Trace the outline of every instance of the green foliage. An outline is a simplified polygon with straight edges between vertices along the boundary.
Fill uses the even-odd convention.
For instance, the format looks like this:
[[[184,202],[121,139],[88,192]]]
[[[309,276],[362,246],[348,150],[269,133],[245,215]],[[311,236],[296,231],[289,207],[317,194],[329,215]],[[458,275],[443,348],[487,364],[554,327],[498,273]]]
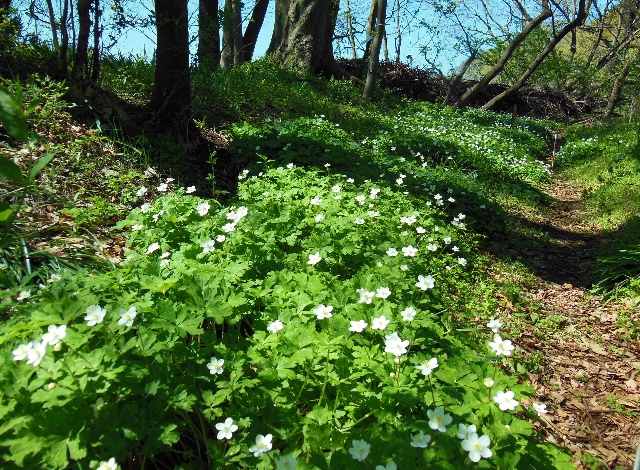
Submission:
[[[502,372],[486,341],[493,336],[480,324],[473,332],[463,331],[457,294],[472,283],[465,260],[472,260],[475,243],[472,234],[446,213],[446,204],[424,205],[447,188],[427,179],[427,188],[406,193],[388,184],[350,180],[329,171],[267,165],[245,172],[234,207],[217,209],[179,190],[135,211],[120,226],[132,228],[129,245],[135,248],[121,267],[101,275],[66,275],[26,301],[14,304],[12,317],[1,328],[1,390],[4,406],[0,441],[10,465],[57,468],[115,457],[123,465],[141,462],[196,468],[228,464],[248,468],[269,468],[281,458],[292,453],[304,467],[359,468],[348,451],[356,438],[372,444],[366,461],[374,465],[393,459],[400,467],[456,468],[469,457],[457,438],[458,424],[476,425],[479,434],[490,435],[493,457],[478,464],[481,468],[512,468],[517,465],[545,468],[571,468],[568,457],[550,444],[538,443],[524,414],[500,410],[492,398],[500,390],[512,390],[519,401],[532,391]],[[34,365],[13,359],[21,344],[35,348],[56,325],[66,325],[66,334],[57,347],[48,346],[44,356],[32,355]],[[444,433],[433,429],[427,412],[441,406],[454,420]],[[273,449],[256,458],[249,450],[258,434],[273,436]],[[425,449],[409,445],[419,431],[432,435],[432,442]],[[238,426],[231,439],[218,438],[227,417]],[[435,357],[439,365],[427,376],[415,367]],[[434,287],[421,290],[415,282],[424,275],[433,275]],[[352,322],[362,320],[370,325],[361,333],[354,332]],[[407,342],[392,354],[393,333]],[[384,316],[391,322],[383,330],[370,328]],[[404,256],[401,247],[419,246],[416,256]],[[98,307],[106,309],[102,320],[90,325]],[[407,306],[416,310],[414,319],[400,314]],[[488,389],[483,378],[491,376],[496,383]],[[334,307],[327,318],[320,307],[324,305]]]
[[[152,92],[152,87],[155,80],[154,74],[155,68],[155,60],[150,60],[144,55],[135,56],[131,55],[126,56],[120,53],[118,55],[110,54],[101,57],[101,67],[100,76],[101,86],[108,90],[112,90],[127,99],[140,103],[144,103],[148,101]]]

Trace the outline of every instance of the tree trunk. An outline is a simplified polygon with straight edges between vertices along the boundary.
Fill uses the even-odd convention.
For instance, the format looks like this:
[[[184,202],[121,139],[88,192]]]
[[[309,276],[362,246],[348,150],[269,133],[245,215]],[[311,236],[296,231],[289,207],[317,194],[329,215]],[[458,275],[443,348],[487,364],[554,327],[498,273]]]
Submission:
[[[635,57],[632,57],[628,60],[627,60],[619,74],[616,77],[610,94],[608,99],[607,106],[604,113],[604,117],[611,117],[619,100],[624,82],[629,74],[631,66],[635,60]]]
[[[158,123],[171,126],[185,143],[189,143],[190,99],[189,41],[187,0],[155,0],[155,14],[157,37],[155,80],[149,107],[155,114],[155,119]]]
[[[74,61],[72,74],[72,78],[76,81],[84,81],[87,77],[88,53],[88,48],[91,23],[90,9],[94,0],[78,0],[77,7],[79,27],[78,37],[74,57]]]
[[[58,51],[59,47],[58,30],[57,30],[55,13],[53,7],[52,0],[46,0],[47,8],[48,11],[53,43],[54,50]]]
[[[479,52],[478,48],[471,51],[470,55],[464,63],[459,72],[456,76],[453,82],[450,86],[447,94],[444,100],[444,105],[449,104],[455,91],[462,80],[466,72],[475,60]]]
[[[198,33],[198,64],[210,68],[218,67],[220,61],[220,38],[219,15],[218,11],[219,7],[219,0],[199,0]]]
[[[243,48],[244,60],[248,62],[252,60],[257,40],[265,18],[269,2],[269,0],[257,0],[252,12],[252,16],[248,24],[243,37]]]
[[[503,54],[495,65],[482,77],[480,81],[464,93],[462,97],[457,100],[453,107],[455,109],[467,106],[475,96],[487,86],[504,68],[518,46],[525,40],[527,36],[535,30],[543,21],[552,16],[552,13],[548,6],[547,0],[543,1],[543,8],[541,13],[524,27],[522,31],[510,42]]]
[[[333,56],[333,38],[339,5],[335,0],[276,0],[276,4],[274,31],[268,51],[278,57],[282,62],[308,69],[314,73],[329,76],[344,76],[344,72],[339,69]]]
[[[94,7],[93,44],[92,70],[91,79],[96,84],[99,78],[100,68],[100,40],[101,34],[100,23],[100,19],[102,12],[100,8],[100,0],[94,0]]]
[[[232,4],[233,22],[233,62],[234,66],[240,65],[244,62],[243,47],[242,24],[241,0],[233,0]]]
[[[497,103],[522,88],[530,77],[544,60],[555,48],[560,42],[569,32],[573,31],[583,23],[587,15],[585,4],[585,0],[580,0],[578,11],[574,20],[569,23],[557,34],[553,38],[530,65],[517,81],[506,90],[496,96],[483,106],[483,109],[491,109]]]
[[[369,66],[363,94],[363,99],[372,99],[374,95],[379,63],[379,57],[381,45],[385,32],[386,11],[387,5],[387,0],[378,0],[376,33],[372,42],[371,51],[371,55],[369,61]]]
[[[234,62],[234,49],[233,20],[233,4],[235,0],[225,0],[224,5],[223,28],[222,41],[221,58],[220,65],[222,69],[228,69],[232,67]]]
[[[349,0],[345,0],[345,4],[347,25],[347,30],[351,46],[352,52],[352,59],[355,60],[357,59],[356,45],[351,12],[350,4]]]
[[[68,71],[68,66],[67,57],[69,41],[69,36],[67,26],[68,19],[69,13],[69,0],[64,0],[63,7],[62,15],[60,21],[60,34],[61,38],[60,49],[60,60],[61,68],[66,77]]]
[[[365,50],[363,56],[363,68],[361,74],[362,77],[366,77],[368,70],[368,62],[371,55],[371,47],[374,36],[374,32],[376,25],[378,2],[377,0],[371,0],[370,10],[367,21],[366,28]]]

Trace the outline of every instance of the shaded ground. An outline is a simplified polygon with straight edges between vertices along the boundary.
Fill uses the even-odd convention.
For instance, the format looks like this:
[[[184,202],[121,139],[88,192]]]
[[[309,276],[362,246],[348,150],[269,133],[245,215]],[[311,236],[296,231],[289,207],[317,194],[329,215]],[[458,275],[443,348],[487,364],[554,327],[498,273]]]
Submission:
[[[552,185],[547,188],[553,200],[542,220],[532,222],[549,235],[548,243],[539,246],[535,252],[526,254],[528,258],[535,259],[535,285],[529,294],[531,302],[539,305],[539,316],[526,318],[518,342],[536,371],[527,378],[535,388],[537,401],[546,403],[550,412],[540,420],[549,438],[574,452],[576,466],[586,469],[615,468],[632,469],[635,458],[635,450],[640,440],[640,391],[638,387],[640,364],[640,342],[623,326],[630,321],[640,321],[640,310],[620,302],[605,302],[603,298],[589,294],[585,289],[589,284],[589,261],[597,245],[595,241],[603,238],[594,225],[585,220],[585,209],[580,197],[581,190],[556,177]]]

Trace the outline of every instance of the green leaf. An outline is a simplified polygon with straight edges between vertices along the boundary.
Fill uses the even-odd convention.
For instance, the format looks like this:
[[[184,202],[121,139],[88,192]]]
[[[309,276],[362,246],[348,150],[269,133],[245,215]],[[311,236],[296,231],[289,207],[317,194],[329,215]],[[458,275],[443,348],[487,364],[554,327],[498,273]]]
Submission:
[[[28,142],[28,131],[26,121],[22,109],[21,102],[16,96],[12,95],[6,87],[0,86],[0,122],[8,134],[17,140]]]
[[[12,220],[15,213],[7,203],[0,201],[0,226],[9,226]]]
[[[0,156],[0,176],[15,182],[22,184],[24,180],[20,167],[8,158]]]
[[[29,183],[33,182],[38,173],[52,160],[55,155],[54,153],[48,153],[43,156],[37,160],[33,167],[31,168],[28,179]]]

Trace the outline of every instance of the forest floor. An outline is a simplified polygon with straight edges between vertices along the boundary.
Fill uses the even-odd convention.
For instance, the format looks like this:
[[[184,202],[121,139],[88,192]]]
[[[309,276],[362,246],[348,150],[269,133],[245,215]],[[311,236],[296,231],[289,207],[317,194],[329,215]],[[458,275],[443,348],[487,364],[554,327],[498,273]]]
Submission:
[[[599,245],[607,242],[607,237],[588,221],[581,189],[555,175],[552,184],[546,189],[553,200],[540,219],[527,221],[548,235],[547,241],[537,249],[525,253],[535,274],[534,286],[526,294],[530,302],[538,306],[539,312],[534,324],[534,317],[518,318],[521,334],[518,343],[526,352],[529,364],[539,362],[527,379],[536,389],[535,399],[548,405],[549,412],[540,421],[549,439],[570,450],[574,454],[577,467],[587,469],[633,469],[636,448],[640,442],[640,393],[637,376],[640,370],[640,342],[628,337],[629,331],[623,326],[630,321],[640,321],[640,311],[620,301],[607,302],[603,297],[591,294],[588,279],[589,265]]]

